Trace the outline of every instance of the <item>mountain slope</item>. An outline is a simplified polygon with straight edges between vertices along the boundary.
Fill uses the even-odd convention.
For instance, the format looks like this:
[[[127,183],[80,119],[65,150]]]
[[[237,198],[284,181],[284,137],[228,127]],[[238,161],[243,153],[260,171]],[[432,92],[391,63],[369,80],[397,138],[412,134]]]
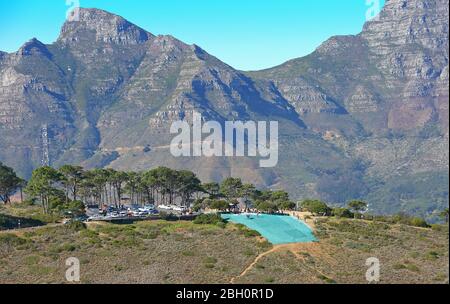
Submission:
[[[360,158],[366,165],[364,179],[371,189],[369,199],[386,211],[407,209],[419,209],[425,205],[428,212],[435,206],[448,204],[448,140],[449,136],[448,117],[448,1],[407,1],[392,0],[387,2],[378,19],[367,23],[361,34],[354,36],[340,36],[329,39],[309,56],[290,61],[278,67],[263,71],[250,73],[251,77],[272,81],[280,90],[283,96],[296,106],[303,120],[312,129],[323,134],[353,158]],[[320,89],[320,94],[312,95],[305,84]],[[334,105],[341,107],[346,111],[336,111]],[[315,104],[315,110],[311,112],[311,104]],[[425,182],[427,190],[419,186]],[[332,108],[327,101],[333,101]]]
[[[407,211],[432,217],[434,211],[448,205],[448,1],[415,0],[409,2],[393,0],[387,2],[378,20],[368,22],[360,35],[332,37],[310,55],[268,70],[247,73],[235,70],[195,45],[188,45],[170,36],[156,36],[115,15],[96,9],[81,9],[79,22],[66,22],[57,41],[50,46],[33,39],[13,54],[0,53],[0,160],[14,167],[24,176],[28,176],[33,168],[46,163],[57,166],[66,163],[79,163],[89,167],[111,166],[122,169],[143,170],[160,165],[193,170],[204,180],[219,180],[228,176],[238,176],[261,187],[286,188],[295,198],[320,197],[339,204],[354,198],[368,199],[374,211],[385,212]],[[190,120],[193,110],[200,112],[206,120],[277,120],[280,124],[280,159],[277,168],[261,169],[255,158],[173,158],[168,150],[170,122],[181,119]]]

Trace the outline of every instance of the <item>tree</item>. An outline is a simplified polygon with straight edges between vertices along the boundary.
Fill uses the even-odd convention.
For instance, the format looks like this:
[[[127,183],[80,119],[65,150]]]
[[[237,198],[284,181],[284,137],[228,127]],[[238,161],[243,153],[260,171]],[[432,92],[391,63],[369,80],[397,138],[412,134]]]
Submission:
[[[186,206],[190,205],[193,194],[202,190],[201,182],[193,172],[184,170],[178,172],[177,175],[178,175],[176,183],[176,194],[180,196],[182,206]]]
[[[129,175],[124,172],[116,171],[111,174],[111,178],[110,179],[112,184],[115,189],[117,196],[118,205],[122,204],[121,203],[123,192],[123,184],[128,181]]]
[[[270,200],[275,204],[276,204],[278,209],[281,210],[292,210],[296,207],[295,203],[290,200],[289,195],[286,191],[280,190],[276,191],[274,191],[270,193]]]
[[[56,197],[61,191],[57,189],[57,183],[61,182],[63,178],[62,174],[56,170],[50,167],[42,167],[33,171],[32,176],[25,190],[27,194],[34,198],[39,198],[43,208],[44,213],[49,213],[50,209],[50,201],[52,197]]]
[[[305,210],[314,214],[318,214],[323,216],[327,216],[331,214],[331,209],[323,202],[319,200],[309,200],[309,199],[301,202],[301,208]]]
[[[142,175],[138,173],[134,172],[127,172],[127,180],[124,189],[130,196],[130,197],[132,204],[136,203],[141,204],[139,192],[142,184]]]
[[[10,198],[20,186],[22,180],[19,178],[17,176],[13,169],[4,165],[0,162],[0,199],[4,204],[10,203]]]
[[[245,205],[246,210],[248,210],[252,198],[254,198],[256,193],[256,189],[254,185],[250,184],[243,184],[240,191],[240,196],[242,197]]]
[[[440,213],[440,217],[444,219],[446,223],[449,223],[449,208],[447,208]]]
[[[62,182],[65,186],[66,188],[66,202],[70,201],[69,200],[69,192],[72,196],[73,200],[77,201],[78,197],[77,196],[80,183],[81,183],[84,177],[84,173],[83,168],[79,166],[65,165],[59,169],[59,171],[63,176],[64,178]]]
[[[276,213],[278,210],[278,206],[272,202],[270,201],[256,201],[255,208],[262,212],[269,213]]]
[[[278,201],[277,203],[278,209],[283,210],[294,210],[296,206],[297,205],[293,202],[289,200],[286,200],[282,201]]]
[[[227,211],[229,208],[229,204],[227,201],[221,200],[213,200],[209,203],[209,207],[214,210],[218,210],[224,212],[222,211]]]
[[[240,178],[234,178],[230,177],[230,178],[225,179],[220,186],[220,193],[225,197],[226,197],[228,201],[233,202],[240,197],[243,185],[242,182]]]
[[[206,183],[202,185],[203,190],[208,194],[211,199],[214,199],[220,197],[220,185],[217,183],[214,182],[210,183]]]
[[[173,204],[176,192],[176,187],[177,183],[178,175],[176,171],[169,168],[163,167],[159,167],[154,170],[152,175],[156,182],[156,186],[158,189],[158,191],[161,195],[164,202],[169,198],[169,204],[171,205]]]
[[[340,218],[353,218],[354,216],[354,215],[349,209],[345,208],[335,208],[332,210],[332,214],[337,217]]]
[[[349,206],[350,210],[354,212],[354,216],[356,217],[359,213],[366,211],[368,206],[365,202],[357,200],[354,200],[348,203],[348,208]]]
[[[18,185],[20,194],[20,201],[22,204],[24,200],[23,193],[24,188],[27,186],[27,181],[23,179],[19,178],[20,180]]]
[[[157,196],[158,192],[162,194],[162,188],[163,186],[160,180],[159,175],[159,169],[157,168],[158,169],[153,169],[148,171],[143,174],[142,179],[142,187],[143,187],[142,191],[146,193],[148,199],[159,204],[159,202]]]
[[[108,173],[106,170],[102,169],[95,169],[91,171],[90,172],[88,176],[89,181],[89,185],[92,186],[92,192],[94,199],[100,204],[104,204],[102,203],[108,204],[108,198],[106,188],[106,186],[108,182]]]

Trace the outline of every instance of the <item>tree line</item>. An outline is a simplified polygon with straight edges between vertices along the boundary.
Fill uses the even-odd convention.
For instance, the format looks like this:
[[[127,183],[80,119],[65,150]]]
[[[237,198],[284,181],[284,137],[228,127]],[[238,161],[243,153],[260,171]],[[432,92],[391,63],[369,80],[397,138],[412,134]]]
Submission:
[[[259,190],[252,184],[243,183],[241,179],[232,177],[224,179],[221,183],[203,183],[193,172],[185,170],[174,170],[163,166],[142,172],[131,172],[118,171],[110,168],[102,169],[85,170],[81,166],[65,165],[57,169],[50,167],[42,167],[34,170],[28,182],[18,177],[12,168],[7,167],[0,162],[0,200],[5,204],[10,203],[12,195],[19,191],[23,202],[22,189],[27,195],[27,199],[33,203],[38,202],[42,207],[44,213],[71,211],[77,213],[83,213],[84,208],[89,205],[104,205],[121,207],[124,195],[128,195],[129,203],[138,205],[153,204],[159,205],[163,204],[178,205],[191,208],[195,210],[200,210],[208,208],[221,211],[231,211],[239,205],[246,211],[256,211],[270,213],[299,208],[317,215],[351,218],[361,218],[370,219],[383,217],[366,214],[368,205],[364,202],[356,200],[349,202],[347,207],[329,207],[326,203],[319,200],[303,200],[298,206],[289,198],[289,194],[282,190]],[[427,226],[422,219],[399,214],[388,218],[388,220],[403,223],[407,223],[417,226]],[[439,214],[448,224],[448,208]]]
[[[226,211],[234,208],[241,202],[246,210],[257,209],[263,212],[275,212],[279,210],[292,209],[296,206],[289,198],[288,192],[282,191],[258,190],[254,185],[243,183],[241,179],[229,177],[221,183],[203,183],[193,172],[185,170],[174,170],[163,166],[142,172],[130,172],[118,171],[110,168],[102,169],[84,170],[81,166],[65,165],[57,169],[48,166],[35,169],[32,173],[30,180],[26,182],[19,178],[12,169],[1,164],[0,175],[0,197],[4,203],[9,203],[11,196],[19,189],[23,188],[29,200],[40,203],[44,213],[49,213],[55,209],[68,210],[75,209],[90,205],[104,205],[121,207],[125,194],[130,203],[138,205],[153,204],[159,205],[163,204],[176,205],[198,209],[208,208]]]

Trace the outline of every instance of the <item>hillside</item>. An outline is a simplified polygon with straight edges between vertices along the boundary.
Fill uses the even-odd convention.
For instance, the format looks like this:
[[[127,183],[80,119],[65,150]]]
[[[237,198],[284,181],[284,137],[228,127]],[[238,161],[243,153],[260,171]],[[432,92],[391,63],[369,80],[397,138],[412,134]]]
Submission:
[[[198,225],[188,222],[142,222],[131,225],[89,224],[88,229],[75,229],[65,226],[36,228],[18,232],[0,232],[0,283],[64,283],[65,261],[68,257],[79,257],[81,264],[81,283],[286,283],[365,283],[366,258],[377,257],[381,263],[381,283],[448,283],[448,226],[439,230],[423,229],[407,226],[330,218],[318,220],[316,229],[320,242],[314,243],[272,246],[235,225],[229,223],[224,229],[214,225]]]
[[[80,9],[80,21],[66,22],[56,42],[47,46],[35,38],[26,43],[14,54],[0,53],[0,160],[18,171],[24,177],[30,177],[31,170],[45,163],[55,166],[70,163],[91,167],[111,167],[123,170],[143,170],[162,165],[196,172],[202,180],[219,180],[231,176],[239,177],[260,187],[287,189],[293,198],[317,197],[338,204],[357,198],[368,200],[372,212],[384,213],[409,212],[434,220],[438,211],[448,205],[448,148],[449,144],[448,103],[448,0],[389,0],[377,20],[368,22],[360,35],[332,37],[310,55],[268,70],[248,73],[236,70],[195,45],[188,45],[171,36],[154,35],[118,16],[96,9]],[[171,138],[169,131],[171,122],[181,119],[191,120],[192,110],[200,112],[206,120],[275,120],[280,122],[280,161],[276,168],[260,169],[255,158],[172,158],[167,146]]]

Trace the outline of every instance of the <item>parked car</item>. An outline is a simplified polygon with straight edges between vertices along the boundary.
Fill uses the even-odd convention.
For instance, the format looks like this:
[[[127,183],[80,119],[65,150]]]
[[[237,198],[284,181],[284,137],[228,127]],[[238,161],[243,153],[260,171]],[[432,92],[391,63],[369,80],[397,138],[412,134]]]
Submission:
[[[187,208],[182,206],[172,206],[172,210],[180,212],[183,212],[187,210]]]
[[[172,210],[172,207],[171,206],[163,205],[159,205],[158,207],[159,209],[168,210]]]

